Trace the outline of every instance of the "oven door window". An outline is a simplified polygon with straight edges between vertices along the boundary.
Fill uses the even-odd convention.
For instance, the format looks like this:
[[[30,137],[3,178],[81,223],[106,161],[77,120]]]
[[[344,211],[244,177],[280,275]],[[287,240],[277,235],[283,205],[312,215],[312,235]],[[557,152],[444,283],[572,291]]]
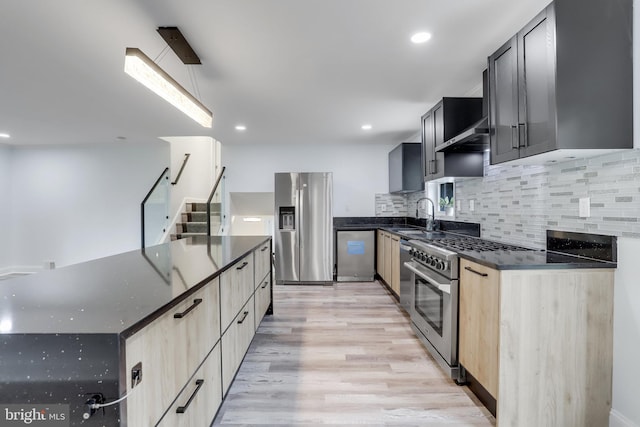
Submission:
[[[438,335],[442,336],[443,318],[443,303],[444,297],[442,292],[435,286],[416,275],[415,280],[415,309],[418,314],[428,322]]]

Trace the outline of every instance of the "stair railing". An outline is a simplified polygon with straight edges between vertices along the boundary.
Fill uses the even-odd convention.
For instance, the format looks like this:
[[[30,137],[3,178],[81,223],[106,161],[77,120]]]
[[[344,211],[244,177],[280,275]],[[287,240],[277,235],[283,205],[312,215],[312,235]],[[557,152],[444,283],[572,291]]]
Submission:
[[[169,208],[169,168],[166,167],[147,194],[141,204],[141,244],[142,248],[160,243],[161,238],[166,231],[169,218],[168,212]]]
[[[223,206],[225,171],[227,167],[222,167],[222,169],[218,176],[207,201],[207,235],[212,236],[212,216],[215,216],[219,225],[216,234],[220,234],[223,233],[223,221],[225,217]]]
[[[176,185],[178,182],[188,161],[191,154],[189,153],[185,153],[185,156],[182,164],[174,181],[170,183],[172,184],[170,185]]]

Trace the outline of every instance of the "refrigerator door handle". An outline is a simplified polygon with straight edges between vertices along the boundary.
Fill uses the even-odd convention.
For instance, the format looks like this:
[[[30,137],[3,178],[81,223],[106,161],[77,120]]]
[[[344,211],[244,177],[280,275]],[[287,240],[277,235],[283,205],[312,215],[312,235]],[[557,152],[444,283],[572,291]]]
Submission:
[[[296,190],[296,205],[298,213],[296,216],[296,229],[300,231],[297,236],[297,245],[301,251],[303,247],[302,230],[300,227],[301,226],[302,218],[304,218],[303,195],[304,197],[303,189],[300,188]]]

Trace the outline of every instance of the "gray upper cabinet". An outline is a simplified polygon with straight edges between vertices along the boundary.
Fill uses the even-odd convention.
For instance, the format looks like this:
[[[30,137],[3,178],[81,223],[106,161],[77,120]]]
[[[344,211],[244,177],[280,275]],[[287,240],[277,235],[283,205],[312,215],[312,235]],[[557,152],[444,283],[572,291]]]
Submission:
[[[444,177],[462,177],[483,176],[483,164],[482,153],[447,153],[436,151],[436,148],[455,136],[482,118],[482,98],[471,98],[445,97],[425,114],[421,118],[424,182]]]
[[[389,152],[388,161],[389,159],[389,193],[404,193],[420,191],[424,190],[424,186],[422,166],[422,148],[420,143],[402,143]]]
[[[491,163],[495,164],[557,150],[614,149],[633,148],[632,115],[631,0],[600,1],[555,0],[519,32],[488,58],[490,97],[489,119],[491,154]]]

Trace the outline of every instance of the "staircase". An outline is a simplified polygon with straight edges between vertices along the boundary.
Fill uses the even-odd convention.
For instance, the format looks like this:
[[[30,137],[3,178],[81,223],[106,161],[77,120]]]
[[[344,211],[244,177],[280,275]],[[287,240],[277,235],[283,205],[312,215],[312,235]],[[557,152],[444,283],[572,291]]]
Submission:
[[[207,236],[207,203],[199,202],[195,203],[187,203],[185,207],[186,212],[181,213],[181,222],[176,223],[176,233],[171,235],[171,241],[193,236]],[[221,203],[211,203],[211,235],[220,235],[223,231],[221,227],[222,214],[221,213]]]

